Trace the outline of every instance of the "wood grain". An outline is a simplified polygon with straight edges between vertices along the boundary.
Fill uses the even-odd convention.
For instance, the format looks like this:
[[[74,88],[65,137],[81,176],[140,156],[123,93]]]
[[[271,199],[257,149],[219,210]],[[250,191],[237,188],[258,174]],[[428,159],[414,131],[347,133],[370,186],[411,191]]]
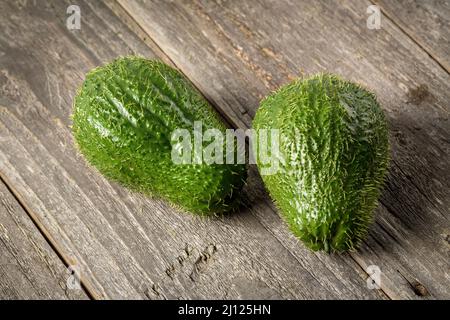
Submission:
[[[20,7],[20,3],[1,2],[0,15],[3,31],[0,37],[0,138],[0,171],[4,179],[15,191],[45,233],[49,235],[63,258],[80,266],[83,283],[93,298],[138,298],[161,299],[192,298],[298,298],[359,298],[370,299],[385,298],[382,292],[366,288],[366,274],[353,259],[345,256],[330,256],[312,253],[299,245],[267,204],[267,197],[253,203],[239,213],[228,217],[205,219],[177,212],[165,203],[134,194],[106,180],[93,169],[89,167],[74,148],[70,127],[71,106],[73,97],[88,70],[120,55],[139,53],[147,57],[154,57],[162,53],[147,39],[142,41],[106,6],[100,2],[78,1],[81,11],[81,30],[70,31],[65,27],[66,9],[71,1],[57,1],[36,5],[31,1]],[[276,228],[267,228],[271,222]],[[255,184],[261,186],[256,178]]]
[[[426,1],[412,0],[375,0],[375,3],[381,7],[383,14],[396,24],[410,37],[428,52],[432,58],[439,62],[446,71],[450,73],[450,2],[445,0],[430,0]]]
[[[27,214],[7,188],[5,184],[0,179],[0,300],[11,299],[87,299],[87,296],[82,289],[67,286],[70,275],[66,267],[46,241]]]
[[[376,213],[376,222],[363,246],[350,256],[365,270],[370,265],[378,265],[382,272],[382,289],[391,298],[450,298],[450,247],[449,243],[450,173],[449,154],[450,148],[449,97],[449,74],[406,34],[386,18],[380,30],[369,30],[366,26],[366,10],[370,3],[361,1],[323,2],[295,1],[258,1],[246,2],[224,1],[118,1],[147,34],[236,127],[245,128],[249,127],[260,100],[272,90],[296,77],[319,72],[332,72],[361,83],[376,92],[389,120],[393,158],[385,190]],[[266,203],[258,206],[255,212],[266,228],[301,261],[305,255],[304,249],[293,240],[281,224],[266,196],[257,197]],[[423,286],[429,293],[423,296],[417,288]]]

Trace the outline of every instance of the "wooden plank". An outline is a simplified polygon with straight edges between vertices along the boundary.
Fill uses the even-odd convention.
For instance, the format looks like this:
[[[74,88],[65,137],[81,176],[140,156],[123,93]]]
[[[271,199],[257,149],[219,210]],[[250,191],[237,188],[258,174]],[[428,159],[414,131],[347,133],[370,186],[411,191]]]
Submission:
[[[430,0],[426,1],[412,0],[402,0],[398,1],[386,0],[375,0],[375,3],[380,6],[384,15],[390,19],[430,54],[430,56],[440,63],[444,69],[450,72],[450,2],[445,0]]]
[[[379,266],[382,273],[382,290],[392,298],[425,298],[417,288],[426,287],[431,298],[450,298],[450,275],[449,217],[450,197],[450,166],[448,161],[450,128],[449,119],[449,75],[393,23],[385,19],[381,30],[368,30],[366,23],[368,2],[359,1],[323,2],[295,1],[258,1],[246,2],[224,1],[131,1],[119,0],[120,5],[135,19],[137,26],[145,31],[170,58],[227,117],[235,127],[248,128],[261,99],[272,90],[298,76],[324,71],[336,73],[367,86],[376,92],[387,115],[390,127],[393,160],[389,176],[377,215],[376,222],[361,249],[350,255],[364,270],[371,265]],[[256,214],[267,228],[301,261],[305,254],[304,249],[291,239],[278,218],[266,212],[272,209],[266,197],[260,196],[268,205],[259,204]]]
[[[87,70],[119,55],[137,53],[154,58],[159,51],[151,43],[142,41],[101,2],[78,1],[82,17],[80,30],[68,31],[65,27],[65,13],[70,1],[55,1],[49,4],[34,6],[31,2],[21,9],[12,3],[0,3],[0,15],[4,29],[0,37],[1,50],[0,61],[0,138],[0,171],[9,185],[13,186],[45,232],[51,236],[61,255],[80,266],[83,283],[95,298],[149,298],[154,299],[181,298],[384,298],[381,291],[367,289],[366,275],[353,260],[340,257],[315,254],[303,249],[301,255],[293,255],[287,247],[297,243],[280,222],[285,239],[280,239],[264,226],[266,220],[277,218],[271,210],[262,211],[266,204],[257,203],[239,213],[228,217],[206,219],[177,212],[162,201],[152,200],[130,192],[106,180],[86,164],[74,148],[70,127],[70,118],[72,99]]]
[[[5,184],[0,179],[0,300],[11,299],[88,299],[82,288],[71,286],[76,282],[69,282],[71,276],[68,270],[33,223],[27,214],[7,188]]]

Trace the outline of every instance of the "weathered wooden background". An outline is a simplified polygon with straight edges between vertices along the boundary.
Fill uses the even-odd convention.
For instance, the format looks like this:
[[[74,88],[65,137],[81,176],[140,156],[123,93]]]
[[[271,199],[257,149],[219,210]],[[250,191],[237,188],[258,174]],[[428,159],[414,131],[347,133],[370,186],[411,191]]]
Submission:
[[[7,0],[0,3],[0,298],[100,298],[173,299],[177,298],[350,299],[450,299],[450,105],[450,1],[375,0],[382,10],[381,29],[369,29],[366,24],[370,1],[278,1],[272,0],[218,1],[59,1]],[[388,179],[368,238],[356,252],[338,255],[310,252],[292,236],[278,215],[253,167],[245,194],[246,206],[241,212],[224,218],[204,219],[175,211],[164,202],[145,198],[108,181],[91,169],[74,149],[70,126],[71,101],[87,70],[127,53],[164,60],[183,72],[233,127],[248,128],[261,98],[272,90],[296,77],[322,71],[333,72],[363,84],[376,92],[389,120],[393,158]],[[81,30],[70,30],[66,27],[67,7],[75,3],[81,8]],[[381,288],[372,290],[366,286],[370,264],[381,269]],[[67,266],[81,272],[81,289],[69,285],[71,278]]]

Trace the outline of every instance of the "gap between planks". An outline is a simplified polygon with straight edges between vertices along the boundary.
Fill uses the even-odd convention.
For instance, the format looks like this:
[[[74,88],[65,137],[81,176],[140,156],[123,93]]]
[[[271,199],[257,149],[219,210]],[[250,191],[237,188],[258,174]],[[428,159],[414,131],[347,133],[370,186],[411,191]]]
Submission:
[[[372,1],[373,4],[378,6],[385,17],[396,27],[406,36],[413,42],[435,62],[447,73],[450,74],[450,66],[448,66],[445,62],[441,62],[437,55],[432,52],[425,47],[418,38],[414,37],[414,35],[409,33],[409,32],[398,23],[397,23],[392,15],[385,9],[383,7],[379,2],[375,0],[376,1]]]
[[[69,260],[71,260],[64,252],[39,220],[37,216],[33,212],[26,204],[21,195],[13,188],[11,183],[7,179],[1,171],[0,173],[0,181],[4,183],[7,189],[11,194],[30,219],[39,232],[57,256],[67,268],[74,264]],[[81,288],[90,300],[98,300],[99,298],[88,281],[81,276],[80,277],[80,282]]]

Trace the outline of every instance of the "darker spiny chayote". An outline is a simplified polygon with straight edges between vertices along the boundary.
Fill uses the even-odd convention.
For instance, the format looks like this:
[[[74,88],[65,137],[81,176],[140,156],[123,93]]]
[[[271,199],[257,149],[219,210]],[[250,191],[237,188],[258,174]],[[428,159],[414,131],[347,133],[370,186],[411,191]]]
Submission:
[[[226,126],[216,112],[190,82],[176,70],[158,61],[147,60],[139,57],[124,57],[89,72],[83,84],[75,98],[73,120],[73,133],[79,149],[89,162],[107,177],[117,181],[135,190],[167,199],[174,205],[188,211],[201,214],[220,213],[235,208],[237,201],[237,197],[246,177],[246,164],[209,164],[201,163],[175,164],[172,158],[172,134],[175,129],[186,129],[192,133],[195,122],[201,122],[204,129],[216,129],[225,134]]]

